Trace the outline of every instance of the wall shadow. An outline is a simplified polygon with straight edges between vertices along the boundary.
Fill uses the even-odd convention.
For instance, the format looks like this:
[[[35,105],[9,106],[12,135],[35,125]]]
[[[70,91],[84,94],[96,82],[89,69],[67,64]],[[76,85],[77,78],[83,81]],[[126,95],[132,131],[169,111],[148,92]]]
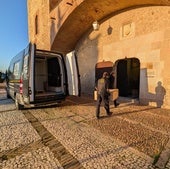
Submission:
[[[163,106],[164,102],[164,98],[166,94],[166,90],[162,84],[162,82],[160,81],[158,81],[155,87],[155,92],[153,93],[149,92],[148,83],[148,79],[150,78],[154,78],[154,75],[150,74],[147,73],[147,69],[143,69],[141,70],[140,89],[140,95],[141,101],[139,101],[143,104],[148,105],[151,103],[155,103],[156,107],[161,108]]]
[[[164,98],[166,94],[166,90],[165,89],[162,85],[162,82],[160,81],[158,81],[157,86],[155,88],[155,98],[156,96],[155,100],[157,105],[157,107],[162,107]]]

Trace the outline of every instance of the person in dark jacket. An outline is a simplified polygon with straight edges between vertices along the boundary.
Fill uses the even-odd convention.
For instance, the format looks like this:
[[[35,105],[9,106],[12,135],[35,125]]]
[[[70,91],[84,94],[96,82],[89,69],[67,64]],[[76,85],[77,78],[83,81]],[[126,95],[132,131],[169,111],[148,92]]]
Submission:
[[[96,89],[98,92],[98,98],[96,108],[96,118],[99,119],[100,115],[100,106],[103,99],[104,105],[104,107],[108,116],[109,116],[113,113],[110,112],[109,103],[109,96],[110,94],[108,88],[109,90],[109,81],[108,76],[110,75],[106,72],[104,72],[102,78],[97,81],[97,84]]]

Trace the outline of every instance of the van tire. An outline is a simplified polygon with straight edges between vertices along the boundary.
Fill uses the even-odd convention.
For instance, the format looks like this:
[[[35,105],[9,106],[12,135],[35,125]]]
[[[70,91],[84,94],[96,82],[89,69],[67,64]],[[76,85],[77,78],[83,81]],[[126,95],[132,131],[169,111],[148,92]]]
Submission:
[[[9,99],[12,97],[10,96],[8,91],[6,87],[6,97]]]
[[[23,105],[19,104],[17,98],[15,98],[15,105],[17,110],[19,110],[23,109]]]
[[[7,92],[7,95],[6,95],[8,99],[11,99],[11,97]]]

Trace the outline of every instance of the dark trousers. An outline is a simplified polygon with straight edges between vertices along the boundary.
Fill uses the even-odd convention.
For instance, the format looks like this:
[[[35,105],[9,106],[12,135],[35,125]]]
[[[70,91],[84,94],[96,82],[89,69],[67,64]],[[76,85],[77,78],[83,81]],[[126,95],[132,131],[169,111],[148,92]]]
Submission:
[[[106,112],[108,116],[110,112],[109,107],[109,98],[107,94],[102,94],[100,95],[99,93],[96,107],[96,117],[99,117],[100,113],[100,106],[102,102],[102,99],[104,103],[104,107],[106,111]]]
[[[114,100],[114,106],[116,107],[118,103],[117,104],[117,100]]]

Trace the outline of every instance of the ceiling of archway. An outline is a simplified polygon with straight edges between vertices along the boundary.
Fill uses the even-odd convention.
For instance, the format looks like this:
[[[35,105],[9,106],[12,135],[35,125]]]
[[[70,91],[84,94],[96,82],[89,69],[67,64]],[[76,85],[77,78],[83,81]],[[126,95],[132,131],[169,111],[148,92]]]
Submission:
[[[96,20],[100,21],[101,22],[106,18],[112,15],[112,16],[125,10],[126,10],[143,6],[161,5],[165,5],[170,6],[170,0],[92,0],[84,0],[67,18],[60,28],[56,35],[53,43],[51,47],[52,50],[62,51],[66,53],[74,49],[77,42],[82,36],[84,33],[91,29],[92,29],[92,23]]]

